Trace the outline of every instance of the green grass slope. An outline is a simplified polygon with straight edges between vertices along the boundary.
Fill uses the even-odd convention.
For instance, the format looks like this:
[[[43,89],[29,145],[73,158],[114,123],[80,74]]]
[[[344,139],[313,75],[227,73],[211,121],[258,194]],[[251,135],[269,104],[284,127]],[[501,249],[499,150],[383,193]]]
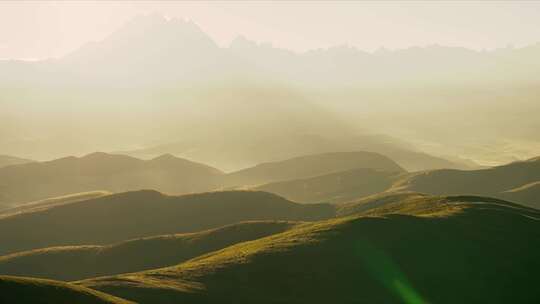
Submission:
[[[165,155],[149,160],[142,160],[122,155],[115,155],[103,153],[93,153],[82,157],[68,157],[46,162],[38,162],[0,168],[0,204],[11,204],[38,200],[75,193],[102,190],[117,192],[145,189],[155,189],[162,192],[173,194],[180,194],[212,190],[216,188],[223,173],[214,168],[169,155]]]
[[[399,173],[369,169],[355,169],[315,177],[269,183],[251,188],[254,190],[270,192],[279,195],[295,202],[310,203],[326,202],[335,203],[339,203],[385,191],[392,186],[392,185],[400,175]]]
[[[251,191],[235,191],[213,192],[176,196],[168,196],[155,191],[145,190],[108,195],[104,197],[56,206],[36,212],[25,212],[6,217],[0,218],[0,255],[34,249],[58,246],[93,244],[98,245],[109,244],[135,238],[176,233],[194,232],[218,227],[243,221],[262,220],[313,221],[332,217],[335,213],[334,207],[328,204],[316,204],[304,205],[295,203],[270,193]]]
[[[83,281],[78,284],[144,303],[221,303],[225,302],[244,303],[538,303],[540,295],[534,276],[540,269],[540,211],[498,200],[479,197],[464,197],[421,199],[406,203],[394,197],[391,204],[383,204],[378,208],[372,208],[366,213],[314,223],[305,224],[289,231],[261,239],[232,246],[210,254],[196,258],[176,266],[149,271]]]
[[[0,303],[4,303],[9,304],[13,303],[22,304],[86,304],[127,304],[134,303],[93,290],[63,282],[48,280],[29,278],[5,276],[0,276]]]
[[[332,153],[327,153],[310,155],[288,159],[283,161],[264,163],[253,167],[230,173],[225,176],[224,186],[256,185],[273,182],[313,177],[337,172],[361,168],[377,169],[378,170],[392,172],[404,172],[404,169],[392,160],[380,154],[369,152],[336,152]]]
[[[445,198],[436,196],[431,196],[424,194],[412,192],[384,192],[365,197],[360,199],[337,205],[336,208],[336,214],[341,217],[359,214],[364,214],[369,212],[372,210],[386,210],[397,205],[398,211],[402,213],[405,209],[405,206],[409,208],[414,208],[414,206],[423,206],[427,207],[436,203]]]
[[[107,246],[80,246],[54,247],[22,252],[0,257],[0,274],[41,278],[69,281],[101,276],[140,271],[174,265],[203,254],[220,249],[238,243],[252,240],[285,231],[298,224],[298,222],[274,221],[253,221],[230,225],[215,229],[194,233],[166,235],[130,240]]]
[[[540,181],[540,158],[536,158],[525,161],[516,162],[505,165],[487,169],[466,171],[456,170],[438,170],[414,173],[404,178],[396,183],[393,188],[397,190],[419,192],[435,195],[471,195],[490,196],[505,199],[519,199],[519,202],[531,207],[538,206],[540,198],[534,194],[534,187],[519,194],[520,191],[510,192],[514,189],[522,187],[528,184]]]

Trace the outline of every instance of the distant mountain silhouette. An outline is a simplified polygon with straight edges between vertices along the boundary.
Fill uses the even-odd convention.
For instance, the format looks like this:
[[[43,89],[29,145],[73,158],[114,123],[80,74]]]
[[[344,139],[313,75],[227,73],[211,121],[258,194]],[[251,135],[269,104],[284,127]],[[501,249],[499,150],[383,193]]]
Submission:
[[[10,208],[0,209],[0,218],[5,216],[9,216],[15,214],[23,212],[36,211],[49,208],[54,206],[72,203],[84,200],[101,197],[107,195],[112,194],[111,192],[103,191],[92,191],[88,192],[77,193],[58,197],[57,197],[31,202],[24,203],[18,204]]]
[[[234,79],[256,83],[282,83],[286,82],[312,85],[376,86],[382,83],[389,85],[409,85],[421,82],[431,84],[437,81],[456,84],[502,82],[509,82],[508,73],[513,76],[512,82],[539,81],[531,71],[540,64],[537,56],[540,45],[483,52],[457,47],[448,47],[433,45],[425,47],[415,47],[399,50],[382,50],[370,53],[346,46],[339,46],[299,53],[273,47],[267,43],[259,44],[242,37],[235,39],[229,47],[221,48],[193,22],[174,18],[169,20],[157,14],[136,17],[101,41],[88,43],[63,58],[36,65],[31,74],[26,74],[27,70],[24,64],[17,65],[12,62],[3,62],[4,70],[24,79],[58,82],[58,79],[45,79],[49,73],[60,72],[60,82],[87,81],[97,82],[130,80],[131,83],[148,84],[154,83],[167,84],[183,79],[185,85],[211,81]],[[503,69],[511,69],[506,74]]]
[[[395,181],[399,179],[400,173],[370,169],[355,169],[308,178],[274,182],[254,187],[251,189],[274,193],[296,202],[309,203],[327,202],[334,203],[342,203],[381,192],[385,191],[390,188]]]
[[[210,254],[170,267],[143,272],[84,280],[78,284],[143,303],[187,302],[192,303],[220,303],[234,295],[235,303],[473,303],[481,302],[498,303],[535,303],[540,297],[540,292],[529,275],[540,270],[540,247],[531,245],[539,243],[539,211],[503,201],[480,197],[426,197],[403,202],[396,198],[390,206],[386,204],[359,214],[300,226],[289,231],[253,241],[238,244]],[[511,246],[500,240],[512,240]]]
[[[135,17],[102,41],[89,43],[72,53],[59,60],[58,65],[61,69],[70,73],[77,73],[82,70],[86,71],[86,78],[95,81],[105,83],[112,80],[119,81],[122,77],[138,83],[165,85],[182,79],[193,82],[209,80],[218,71],[227,67],[221,51],[213,40],[192,22],[175,19],[168,21],[163,16],[156,14]]]
[[[37,210],[57,205],[103,195],[112,192],[119,192],[144,189],[156,189],[171,194],[180,194],[209,191],[217,189],[250,188],[272,192],[300,202],[342,202],[388,189],[395,176],[406,171],[395,162],[379,153],[359,152],[334,152],[301,156],[280,161],[265,163],[227,174],[208,166],[178,158],[167,153],[149,160],[142,160],[127,156],[102,153],[94,153],[80,158],[68,157],[47,162],[39,162],[12,167],[0,168],[0,187],[2,191],[0,197],[0,205],[4,209],[0,214],[13,213],[32,209]],[[337,172],[364,169],[363,171],[344,173],[341,177]],[[365,169],[372,169],[379,172],[370,171]],[[278,183],[264,186],[269,183]]]
[[[32,160],[5,155],[0,155],[0,168],[3,167],[13,165],[23,164],[33,162]]]
[[[438,170],[415,173],[396,183],[395,189],[421,192],[430,194],[441,195],[480,195],[496,197],[522,203],[528,206],[540,208],[540,198],[536,195],[538,187],[537,183],[540,181],[540,158],[535,158],[525,161],[514,162],[506,165],[486,169],[466,171],[456,170]]]
[[[80,157],[68,157],[46,162],[39,162],[0,168],[0,204],[18,203],[31,201],[80,192],[103,190],[117,192],[150,188],[173,194],[178,194],[211,190],[215,187],[222,172],[214,168],[169,155],[165,155],[146,161],[122,155],[113,155],[99,152]]]
[[[312,202],[327,202],[340,203],[366,200],[373,201],[378,197],[385,197],[397,192],[424,193],[434,195],[473,195],[494,197],[522,204],[531,207],[540,209],[540,201],[538,197],[540,173],[539,158],[534,158],[526,161],[514,162],[506,165],[480,170],[452,170],[444,169],[405,173],[364,169],[351,170],[307,178],[279,181],[250,187],[254,189],[274,193],[294,201],[307,203]],[[349,204],[344,204],[340,208]]]
[[[164,153],[169,153],[212,165],[227,170],[231,169],[236,170],[264,162],[277,161],[309,154],[327,153],[337,151],[368,151],[382,154],[389,157],[408,171],[449,168],[460,169],[474,169],[475,167],[463,162],[457,162],[434,156],[419,151],[409,144],[404,143],[388,136],[380,135],[367,135],[333,136],[285,134],[281,136],[259,136],[255,138],[243,137],[239,139],[223,141],[218,139],[190,140],[130,151],[124,151],[120,153],[148,159]],[[217,156],[213,151],[221,151]]]
[[[491,158],[516,159],[526,158],[537,145],[537,109],[534,97],[538,95],[540,44],[520,48],[478,51],[455,47],[431,46],[369,52],[343,46],[297,53],[240,38],[227,47],[220,47],[194,23],[155,15],[137,17],[101,41],[91,42],[62,58],[36,62],[0,61],[0,86],[6,101],[2,109],[8,119],[0,120],[0,127],[4,130],[0,142],[6,153],[37,159],[49,159],[65,155],[79,155],[96,149],[110,151],[146,149],[180,141],[182,153],[165,149],[158,153],[170,153],[230,171],[269,161],[275,161],[307,154],[331,152],[322,145],[307,151],[298,149],[286,155],[276,152],[276,148],[306,134],[321,135],[326,138],[353,137],[363,131],[389,134],[424,143],[438,155],[461,155],[460,150],[473,151],[473,159]],[[457,164],[419,151],[399,157],[387,151],[354,145],[345,147],[334,147],[333,151],[365,150],[382,153],[392,158],[409,171],[450,167],[464,169]],[[36,103],[49,105],[32,122],[18,115]],[[523,152],[503,149],[499,142],[523,142]],[[274,142],[268,138],[278,133],[293,139],[279,139],[274,146],[258,144]],[[508,125],[502,134],[493,135],[493,126]],[[55,135],[43,134],[42,125],[54,126],[51,130]],[[216,154],[214,148],[222,148],[227,141],[236,143]],[[68,131],[76,120],[79,137]],[[476,115],[485,109],[493,109],[488,115]],[[51,109],[69,109],[69,115]],[[512,124],[518,116],[524,124]],[[21,134],[19,125],[24,125],[25,133]],[[155,121],[160,121],[159,130],[155,128]]]
[[[194,232],[244,221],[263,220],[310,221],[324,219],[334,216],[336,208],[327,204],[315,204],[305,205],[294,203],[273,194],[263,192],[239,191],[212,192],[177,196],[168,196],[152,190],[143,190],[109,195],[94,199],[53,206],[43,210],[23,212],[0,218],[0,255],[21,251],[55,246],[78,245],[101,245],[114,243],[130,239],[166,234]]]
[[[256,185],[266,183],[312,177],[347,170],[362,168],[374,169],[397,173],[406,171],[390,159],[380,154],[368,152],[335,152],[310,155],[293,158],[282,161],[272,162],[260,164],[253,167],[230,173],[225,176],[225,184],[229,186]]]

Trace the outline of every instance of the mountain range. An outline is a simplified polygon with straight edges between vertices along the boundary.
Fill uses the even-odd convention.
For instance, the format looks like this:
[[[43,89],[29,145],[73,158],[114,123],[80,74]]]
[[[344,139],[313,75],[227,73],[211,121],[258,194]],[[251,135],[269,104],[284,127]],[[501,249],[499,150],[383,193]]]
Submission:
[[[0,168],[0,206],[9,207],[5,212],[13,212],[20,208],[25,209],[77,200],[93,194],[98,195],[109,192],[119,192],[144,189],[154,189],[169,194],[181,194],[207,191],[226,188],[233,186],[245,186],[284,180],[312,177],[349,169],[368,168],[391,172],[405,172],[402,168],[389,158],[376,153],[358,151],[356,152],[337,152],[309,155],[293,158],[278,162],[266,163],[226,174],[210,166],[175,157],[169,154],[164,155],[148,160],[142,160],[123,155],[117,155],[98,152],[81,157],[68,157],[46,162],[36,162],[23,165]]]
[[[0,214],[0,274],[35,277],[31,278],[0,276],[0,286],[8,286],[0,299],[33,302],[39,294],[50,303],[66,303],[87,297],[95,301],[133,301],[139,303],[167,303],[179,301],[194,303],[219,303],[233,293],[237,303],[274,302],[317,303],[337,300],[341,303],[375,302],[394,303],[444,303],[488,301],[494,303],[513,301],[528,303],[540,298],[530,277],[530,272],[540,269],[537,259],[540,236],[538,226],[540,211],[499,199],[473,195],[437,196],[413,192],[399,192],[407,181],[414,181],[420,173],[408,173],[401,170],[386,177],[395,182],[389,190],[344,203],[328,204],[297,204],[270,193],[255,191],[227,191],[171,196],[148,190],[114,194],[98,193],[83,194],[43,202]],[[536,159],[487,170],[498,172],[496,184],[527,182],[532,174],[509,183],[507,176],[526,176],[517,174],[535,166]],[[371,169],[354,169],[306,179],[307,185],[312,180],[322,183],[342,174],[368,178],[379,171]],[[36,278],[79,281],[69,283],[37,279]],[[346,195],[354,186],[342,188]],[[424,171],[425,175],[444,170]],[[512,240],[511,246],[501,240]]]
[[[306,203],[328,202],[335,203],[345,203],[360,198],[386,191],[391,188],[393,184],[406,174],[394,171],[386,171],[362,168],[336,172],[313,177],[273,182],[251,187],[248,187],[253,190],[271,192],[297,202]]]
[[[165,155],[146,161],[122,155],[115,155],[103,153],[94,153],[81,157],[68,157],[46,162],[36,162],[23,165],[0,168],[0,203],[7,204],[21,203],[81,192],[101,190],[116,192],[145,189],[156,189],[173,194],[178,194],[211,190],[219,184],[219,178],[223,173],[216,169],[205,165],[174,157],[170,155]]]
[[[539,80],[531,68],[540,65],[538,54],[539,45],[533,45],[521,48],[510,48],[491,51],[475,51],[457,47],[430,46],[426,47],[414,47],[402,50],[382,50],[370,53],[346,46],[342,46],[299,53],[273,47],[266,43],[257,43],[240,36],[227,47],[220,47],[195,23],[178,19],[167,19],[157,13],[135,18],[100,42],[90,42],[64,57],[35,64],[21,64],[9,61],[3,63],[2,81],[45,81],[54,83],[59,80],[35,77],[58,71],[72,78],[60,78],[75,83],[85,83],[129,80],[131,84],[156,84],[164,86],[182,81],[185,85],[211,81],[238,80],[254,83],[304,83],[312,85],[365,85],[372,86],[383,83],[391,86],[419,83],[433,84],[437,80],[459,84],[474,82],[480,84],[495,82],[530,83]],[[14,77],[5,77],[10,71]],[[414,76],[409,75],[411,70],[415,71]],[[29,69],[34,75],[27,74]]]
[[[227,174],[226,181],[226,186],[234,186],[255,185],[265,183],[311,177],[347,170],[363,168],[366,169],[374,169],[396,173],[405,172],[405,170],[392,160],[387,157],[377,153],[365,152],[335,152],[329,153],[301,156],[282,161],[259,164],[253,167],[241,170]]]
[[[259,185],[249,186],[247,188],[255,190],[271,192],[294,201],[306,203],[321,202],[346,203],[381,193],[406,192],[415,192],[436,195],[472,195],[493,197],[519,203],[534,208],[540,208],[538,195],[540,176],[540,162],[538,157],[527,160],[514,162],[500,166],[477,170],[440,169],[415,172],[410,172],[387,170],[374,170],[367,168],[359,168],[352,170],[343,170],[306,178],[292,179],[284,179]]]
[[[437,170],[414,173],[395,184],[394,187],[399,190],[414,191],[437,195],[481,195],[501,198],[521,203],[534,208],[540,208],[540,201],[538,195],[540,176],[540,158],[536,157],[525,161],[519,161],[504,165],[486,169],[465,171],[459,170]]]
[[[450,159],[434,156],[420,151],[413,146],[391,137],[380,135],[340,135],[326,136],[310,134],[287,134],[279,136],[262,136],[250,137],[244,136],[238,139],[216,140],[188,140],[180,142],[159,145],[141,149],[118,152],[120,153],[146,159],[165,153],[169,153],[208,164],[231,171],[235,171],[266,162],[275,162],[311,154],[318,154],[339,151],[368,151],[382,154],[389,157],[408,171],[414,171],[444,168],[467,169],[478,168],[478,164],[461,159]],[[218,156],[214,151],[222,151]]]
[[[65,57],[37,62],[0,61],[0,85],[3,110],[0,119],[2,153],[40,160],[52,159],[65,155],[82,155],[95,151],[130,151],[155,157],[167,153],[209,164],[226,171],[234,171],[260,163],[325,152],[363,150],[387,154],[409,171],[444,168],[464,169],[466,163],[498,164],[534,156],[539,144],[536,136],[538,105],[534,97],[538,95],[538,45],[481,52],[452,47],[432,46],[368,53],[349,47],[339,47],[296,53],[240,38],[227,47],[220,47],[194,23],[153,15],[136,18],[103,40],[89,43]],[[389,142],[385,134],[409,143],[407,150],[395,140]],[[508,126],[494,136],[491,131],[498,125]],[[330,151],[326,143],[339,144]],[[462,155],[462,161],[447,155]],[[516,118],[526,123],[515,125]]]
[[[357,151],[353,152],[336,152],[306,155],[280,161],[264,163],[234,172],[224,173],[214,168],[169,155],[165,155],[149,160],[142,160],[127,156],[102,153],[94,153],[80,158],[69,157],[46,162],[37,162],[0,168],[0,205],[3,209],[0,214],[45,209],[49,207],[119,192],[144,189],[156,189],[168,194],[182,194],[215,190],[249,189],[274,193],[293,201],[305,203],[342,203],[383,192],[409,191],[440,195],[477,195],[495,197],[521,203],[538,209],[537,195],[540,172],[537,158],[479,170],[436,169],[409,173],[391,159],[378,153]]]
[[[415,303],[540,303],[540,290],[534,276],[540,269],[540,142],[538,137],[540,105],[540,44],[480,52],[456,47],[433,46],[365,52],[347,45],[298,53],[239,37],[226,46],[216,44],[196,23],[154,14],[135,18],[100,41],[90,42],[64,57],[38,61],[0,61],[0,299],[0,303],[115,303],[119,304],[200,303]]]

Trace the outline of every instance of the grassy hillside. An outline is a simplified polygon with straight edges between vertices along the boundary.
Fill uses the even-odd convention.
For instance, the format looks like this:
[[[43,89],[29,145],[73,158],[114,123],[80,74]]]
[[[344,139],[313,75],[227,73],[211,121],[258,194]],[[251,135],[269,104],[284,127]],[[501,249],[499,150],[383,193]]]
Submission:
[[[133,302],[128,301],[102,293],[97,291],[63,282],[48,280],[29,278],[5,276],[0,276],[0,303],[41,304],[103,304],[107,303],[112,304],[128,304]]]
[[[540,198],[535,195],[534,184],[531,188],[527,188],[526,185],[540,181],[540,158],[535,158],[525,161],[516,162],[505,165],[487,169],[467,171],[455,170],[438,170],[423,172],[412,174],[397,183],[394,188],[398,190],[405,190],[425,193],[437,195],[476,195],[491,196],[506,199],[515,200],[532,207],[538,206]]]
[[[391,206],[429,206],[438,202],[444,198],[441,197],[433,196],[412,192],[383,192],[349,202],[337,205],[336,208],[336,214],[341,217],[359,214],[364,214],[373,210],[379,210],[379,208],[387,208]],[[403,207],[398,211],[403,212]]]
[[[5,155],[0,155],[0,168],[3,167],[7,166],[23,164],[33,162],[32,160],[17,157]]]
[[[297,204],[270,193],[249,191],[212,192],[179,196],[168,196],[155,191],[145,190],[108,195],[104,197],[56,206],[36,212],[25,212],[0,219],[0,255],[27,250],[56,246],[95,244],[109,244],[129,239],[156,235],[199,231],[248,220],[274,220],[311,221],[324,219],[334,216],[335,211],[333,206],[326,204],[313,204],[307,205]]]
[[[371,208],[368,213],[303,225],[283,233],[229,247],[172,267],[143,272],[83,281],[78,284],[107,292],[143,303],[168,303],[185,301],[191,303],[222,303],[224,298],[239,303],[537,303],[540,299],[540,291],[531,275],[539,271],[540,237],[540,211],[501,201],[479,197],[439,197],[407,203],[395,198],[391,209]]]
[[[105,191],[89,191],[91,192],[86,192],[71,194],[63,196],[51,198],[46,199],[33,202],[18,204],[13,207],[0,210],[0,218],[13,215],[18,213],[25,212],[33,212],[46,209],[55,206],[72,203],[84,200],[96,198],[111,194],[111,192]]]
[[[399,173],[369,169],[355,169],[315,177],[270,183],[258,186],[252,189],[256,190],[270,192],[284,197],[295,202],[310,203],[324,202],[339,203],[385,191],[390,188],[393,183],[400,175]]]
[[[79,246],[55,247],[33,250],[0,257],[0,274],[44,278],[67,281],[109,275],[140,271],[174,265],[203,254],[223,248],[237,243],[256,239],[287,230],[299,223],[297,222],[275,221],[253,221],[230,225],[215,229],[195,233],[166,235],[130,240],[107,246]]]
[[[226,177],[225,185],[230,186],[253,185],[281,181],[313,177],[336,172],[361,168],[368,168],[391,172],[404,172],[404,170],[392,160],[380,154],[368,152],[335,152],[298,157],[282,161],[265,163],[249,168],[228,174]]]
[[[193,192],[208,191],[215,188],[222,173],[217,169],[168,155],[164,155],[151,160],[146,161],[126,156],[101,153],[93,153],[80,158],[68,157],[46,162],[39,162],[0,168],[0,204],[17,203],[32,201],[75,193],[99,190],[118,192],[151,188],[171,194],[180,194]]]

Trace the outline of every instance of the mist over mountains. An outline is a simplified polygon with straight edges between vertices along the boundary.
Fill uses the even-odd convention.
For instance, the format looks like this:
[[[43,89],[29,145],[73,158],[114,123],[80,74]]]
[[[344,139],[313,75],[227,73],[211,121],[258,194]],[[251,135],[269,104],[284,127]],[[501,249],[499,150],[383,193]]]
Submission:
[[[403,87],[418,85],[463,84],[492,84],[498,82],[509,84],[534,85],[540,78],[535,71],[540,65],[540,45],[536,44],[521,48],[507,48],[488,51],[475,51],[464,48],[439,46],[415,47],[399,50],[389,50],[382,48],[374,52],[367,52],[345,45],[324,49],[318,49],[300,53],[272,47],[271,43],[258,43],[241,36],[233,40],[228,47],[220,47],[195,23],[174,18],[169,20],[158,14],[137,16],[101,42],[90,42],[63,58],[25,65],[19,62],[6,62],[2,64],[18,69],[20,78],[11,76],[11,80],[33,80],[41,83],[54,82],[61,83],[67,81],[73,83],[84,79],[85,83],[92,80],[106,84],[112,80],[132,87],[143,84],[166,87],[171,84],[182,87],[211,81],[228,82],[239,80],[262,84],[297,84],[315,86],[331,86],[346,87],[350,85],[364,87],[388,86]],[[24,66],[37,73],[66,72],[70,78],[42,79],[39,74],[25,75]]]
[[[540,303],[540,290],[533,274],[540,272],[540,45],[481,50],[436,45],[366,51],[347,45],[297,52],[258,42],[237,32],[256,33],[296,47],[342,40],[362,44],[414,45],[430,39],[474,46],[502,45],[510,32],[520,45],[540,34],[540,4],[525,10],[523,3],[512,5],[405,3],[321,3],[175,2],[76,2],[0,6],[0,55],[24,58],[28,54],[55,54],[90,37],[105,37],[99,41],[90,41],[63,57],[38,61],[0,60],[0,304],[145,303],[266,303],[270,304],[367,303]],[[135,16],[152,8],[171,16],[193,17],[208,26],[155,14]],[[225,45],[222,38],[240,34]]]
[[[4,155],[0,155],[0,168],[3,167],[12,165],[23,164],[27,163],[32,162],[32,160],[20,158],[12,156]]]
[[[401,140],[391,144],[393,150],[404,141],[413,147],[413,152],[426,153],[448,159],[450,155],[460,155],[450,160],[453,166],[409,165],[410,170],[449,167],[475,167],[467,158],[482,164],[497,164],[535,156],[540,144],[535,131],[540,125],[536,118],[540,110],[537,100],[540,62],[539,44],[521,48],[508,48],[481,52],[462,48],[434,46],[394,50],[380,50],[370,53],[346,46],[297,53],[239,37],[227,47],[220,47],[194,23],[176,19],[169,20],[159,15],[138,16],[102,41],[91,42],[62,58],[36,62],[0,61],[0,100],[3,110],[0,116],[0,143],[7,154],[42,160],[75,154],[80,155],[96,151],[144,151],[180,143],[179,156],[207,163],[225,170],[235,170],[261,162],[281,160],[309,153],[331,152],[323,147],[329,138],[341,138],[343,142],[363,141],[369,136],[382,138],[363,145],[365,150],[384,153],[378,146],[389,143],[387,135]],[[319,144],[294,153],[268,156],[254,150],[273,149],[269,143],[284,145],[305,138],[322,137]],[[236,147],[218,155],[211,151],[224,145]],[[141,153],[151,156],[172,152],[162,150],[157,153]],[[340,150],[358,150],[352,144]]]

